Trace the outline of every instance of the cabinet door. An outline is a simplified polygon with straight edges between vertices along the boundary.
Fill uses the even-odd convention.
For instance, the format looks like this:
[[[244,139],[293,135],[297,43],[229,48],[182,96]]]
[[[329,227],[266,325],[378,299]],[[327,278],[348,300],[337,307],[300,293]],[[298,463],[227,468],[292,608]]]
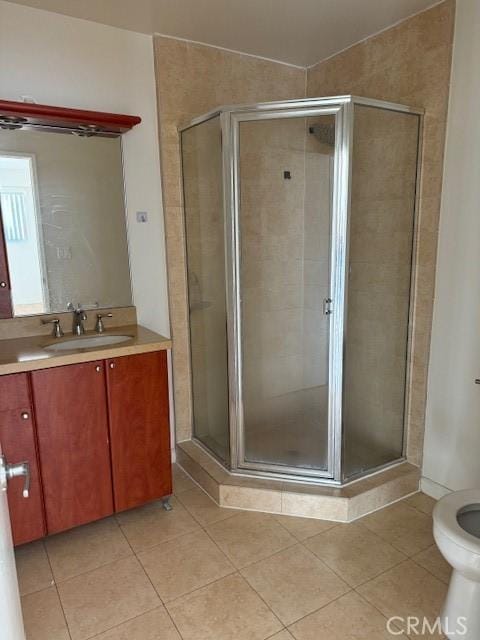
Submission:
[[[109,403],[112,465],[115,507],[118,512],[171,494],[172,489],[171,472],[167,364],[165,351],[116,358],[107,361],[107,380]]]
[[[9,481],[7,494],[14,544],[17,545],[32,541],[45,535],[45,525],[41,485],[40,481],[35,438],[34,419],[31,403],[27,374],[15,374],[6,376],[0,376],[0,439],[6,460],[10,463],[28,462],[30,471],[30,489],[28,498],[23,498],[24,477],[18,477]]]
[[[105,517],[113,512],[113,504],[109,450],[104,361],[86,363],[59,367],[32,372],[32,382],[46,514],[47,530],[50,534]]]

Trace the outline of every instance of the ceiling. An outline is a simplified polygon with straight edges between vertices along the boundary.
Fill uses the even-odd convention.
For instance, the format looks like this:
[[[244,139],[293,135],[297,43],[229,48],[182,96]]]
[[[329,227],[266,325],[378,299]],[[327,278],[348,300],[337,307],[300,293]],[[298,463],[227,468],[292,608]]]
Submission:
[[[17,3],[135,31],[151,34],[156,33],[187,39],[273,59],[300,66],[309,66],[411,15],[436,4],[439,0],[12,0]]]

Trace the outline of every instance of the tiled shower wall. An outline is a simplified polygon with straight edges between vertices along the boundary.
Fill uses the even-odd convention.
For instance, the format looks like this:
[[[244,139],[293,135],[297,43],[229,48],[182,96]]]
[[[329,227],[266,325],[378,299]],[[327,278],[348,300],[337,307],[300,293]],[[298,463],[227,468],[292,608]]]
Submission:
[[[305,97],[305,75],[307,75],[307,96],[324,96],[349,93],[425,107],[426,111],[424,138],[423,176],[420,198],[419,239],[417,250],[412,368],[411,373],[412,392],[409,413],[408,455],[412,463],[421,463],[426,383],[432,309],[445,128],[448,96],[455,5],[453,0],[447,1],[353,47],[306,71],[297,68],[200,45],[159,37],[154,38],[160,124],[162,175],[166,228],[170,307],[173,342],[174,393],[177,441],[191,438],[191,416],[188,323],[180,161],[177,127],[219,105],[291,99]],[[308,196],[305,211],[308,216]]]

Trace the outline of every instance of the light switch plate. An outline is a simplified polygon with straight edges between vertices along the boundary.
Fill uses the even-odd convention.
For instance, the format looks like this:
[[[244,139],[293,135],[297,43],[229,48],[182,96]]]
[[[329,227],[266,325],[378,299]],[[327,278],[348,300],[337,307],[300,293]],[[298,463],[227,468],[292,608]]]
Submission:
[[[72,251],[70,246],[57,246],[57,259],[62,260],[71,260],[72,258]]]

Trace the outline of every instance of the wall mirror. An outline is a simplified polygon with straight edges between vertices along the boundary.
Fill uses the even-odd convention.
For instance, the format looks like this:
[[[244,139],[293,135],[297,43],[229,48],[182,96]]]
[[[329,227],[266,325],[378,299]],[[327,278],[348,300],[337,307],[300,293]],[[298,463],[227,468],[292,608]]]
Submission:
[[[12,127],[0,130],[0,204],[4,268],[0,286],[9,290],[9,298],[0,311],[0,317],[55,313],[65,311],[69,302],[106,307],[130,306],[132,301],[126,225],[121,137],[105,137],[67,132]]]

